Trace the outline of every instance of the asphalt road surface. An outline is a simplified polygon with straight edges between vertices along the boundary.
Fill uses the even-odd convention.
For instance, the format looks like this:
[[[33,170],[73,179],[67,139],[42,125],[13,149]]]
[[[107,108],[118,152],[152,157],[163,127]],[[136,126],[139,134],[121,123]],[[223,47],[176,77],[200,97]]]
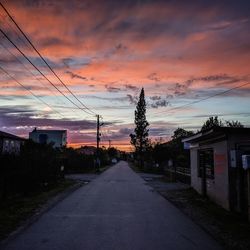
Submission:
[[[146,250],[148,249],[153,250],[164,249],[168,250],[177,249],[198,249],[207,250],[220,249],[219,245],[207,234],[176,208],[146,184],[144,180],[130,169],[127,163],[122,161],[99,176],[87,185],[80,188],[40,217],[40,219],[33,224],[6,245],[3,249],[28,250],[96,250],[110,250],[114,249],[121,250]]]

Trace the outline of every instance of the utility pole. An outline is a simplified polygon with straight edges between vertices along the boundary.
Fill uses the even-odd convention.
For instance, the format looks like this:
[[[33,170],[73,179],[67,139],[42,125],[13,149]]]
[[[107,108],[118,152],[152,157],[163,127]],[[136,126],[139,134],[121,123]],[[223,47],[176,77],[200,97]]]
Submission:
[[[98,172],[101,164],[100,155],[99,142],[100,144],[100,127],[104,124],[102,123],[104,122],[100,123],[100,115],[95,116],[97,117],[97,131],[96,138],[97,142],[96,155],[96,169]]]
[[[96,138],[97,142],[96,155],[96,170],[99,171],[100,163],[99,154],[99,150],[100,134],[99,132],[100,128],[100,117],[101,116],[97,115],[97,131]]]
[[[111,148],[111,140],[109,138],[108,142],[109,140],[109,148]]]

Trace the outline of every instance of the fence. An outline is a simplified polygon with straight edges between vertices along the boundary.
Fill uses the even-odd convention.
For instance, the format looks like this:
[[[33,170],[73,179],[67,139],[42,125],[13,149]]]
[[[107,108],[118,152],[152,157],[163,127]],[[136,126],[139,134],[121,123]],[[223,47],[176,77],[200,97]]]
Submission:
[[[189,184],[191,183],[191,173],[190,168],[179,167],[175,167],[174,166],[170,167],[164,167],[164,171],[166,175],[172,179],[174,181],[178,181],[183,182]]]

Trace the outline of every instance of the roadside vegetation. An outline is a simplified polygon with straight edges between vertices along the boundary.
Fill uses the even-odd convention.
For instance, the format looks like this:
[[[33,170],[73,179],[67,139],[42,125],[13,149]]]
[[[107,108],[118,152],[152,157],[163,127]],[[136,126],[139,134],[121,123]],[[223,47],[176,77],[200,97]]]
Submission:
[[[130,135],[131,139],[131,143],[134,147],[135,151],[134,151],[132,159],[130,161],[130,166],[136,171],[144,172],[148,173],[152,173],[169,174],[165,172],[166,168],[176,172],[176,168],[183,172],[183,175],[190,172],[190,154],[189,150],[185,149],[181,139],[191,136],[196,132],[186,130],[182,128],[177,128],[173,133],[170,140],[166,142],[159,141],[157,142],[152,142],[148,139],[148,135],[149,129],[146,127],[149,125],[146,120],[146,106],[140,107],[142,105],[139,100],[136,107],[135,116],[135,133]],[[218,116],[212,116],[207,119],[196,133],[202,131],[207,130],[214,127],[245,127],[238,121],[224,121],[218,118]],[[184,177],[185,182],[189,182],[188,178]],[[140,111],[143,115],[139,117]],[[138,122],[142,119],[141,123]],[[143,105],[147,105],[144,102]]]
[[[46,202],[50,199],[54,197],[58,194],[64,191],[70,187],[76,184],[76,181],[68,180],[62,180],[53,185],[49,185],[51,186],[38,190],[34,191],[30,191],[29,194],[25,195],[18,193],[12,194],[7,196],[4,201],[2,200],[0,204],[0,240],[2,240],[8,236],[12,232],[21,225],[30,217],[39,211]]]
[[[73,185],[78,184],[78,182],[64,179],[64,175],[68,173],[90,173],[96,171],[95,160],[95,154],[89,155],[82,153],[75,149],[71,148],[66,148],[56,149],[51,145],[35,143],[29,140],[21,147],[19,154],[6,154],[0,155],[0,222],[0,240],[4,238],[27,219],[41,208],[48,200],[71,187]],[[119,157],[119,152],[113,148],[106,149],[101,147],[100,152],[101,165],[99,171],[101,174],[111,163],[112,159]]]

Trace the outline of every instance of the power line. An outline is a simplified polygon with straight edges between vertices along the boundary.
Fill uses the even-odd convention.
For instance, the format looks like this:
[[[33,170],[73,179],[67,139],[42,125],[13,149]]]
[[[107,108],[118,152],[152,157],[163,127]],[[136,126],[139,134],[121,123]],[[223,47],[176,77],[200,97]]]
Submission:
[[[32,62],[18,47],[8,36],[0,27],[0,31],[4,36],[22,55],[40,74],[57,90],[59,92],[70,102],[79,109],[90,115],[94,115],[90,113],[76,104],[62,92],[59,88],[44,75],[36,65],[32,63]]]
[[[63,119],[64,117],[60,112],[56,110],[50,105],[46,102],[40,97],[36,95],[29,89],[24,85],[21,83],[14,77],[8,73],[5,69],[0,66],[0,68],[8,77],[12,79],[23,88],[31,94],[31,95],[44,104],[52,110],[59,114]]]
[[[22,64],[25,69],[31,73],[29,74],[32,74],[35,79],[41,83],[44,87],[50,91],[52,95],[60,101],[53,91],[48,87],[38,78],[37,77],[31,70],[27,67],[26,66],[20,59],[21,58],[19,58],[8,49],[4,44],[0,42],[2,44],[0,44],[7,52],[8,50],[8,53],[12,55],[12,57],[16,59],[20,64]]]
[[[155,113],[153,114],[155,115],[167,112],[174,110],[183,108],[184,107],[204,101],[215,97],[218,96],[225,94],[233,90],[238,89],[242,87],[246,86],[250,84],[250,82],[245,83],[240,85],[226,90],[218,93],[201,99],[191,102],[190,102],[186,104],[171,108],[170,109]]]
[[[38,78],[37,77],[21,60],[20,58],[19,58],[6,47],[2,41],[1,45],[4,49],[8,51],[14,58],[22,64],[24,68],[32,74],[36,80],[40,82],[44,87],[50,91],[52,95],[56,97],[59,101],[60,102],[62,101],[60,100],[59,100],[58,96],[55,95],[54,91],[53,91],[48,87]],[[10,27],[8,28],[12,29],[15,33],[15,34],[19,40],[20,41],[21,41],[23,45],[28,47],[31,52],[33,52],[33,50],[29,47],[31,46],[27,46],[27,42],[22,39],[14,27],[8,22],[5,23]],[[0,13],[1,17],[5,18],[7,16],[5,16],[1,14]],[[65,104],[67,104],[64,101],[62,102]]]
[[[39,56],[42,60],[47,66],[55,76],[61,83],[71,94],[79,103],[93,114],[96,115],[96,113],[90,109],[74,94],[60,78],[57,74],[47,62],[40,53],[35,47],[31,41],[27,36],[16,22],[12,17],[5,7],[4,7],[2,3],[0,2],[1,7],[2,7],[12,21],[21,33],[26,39]]]

